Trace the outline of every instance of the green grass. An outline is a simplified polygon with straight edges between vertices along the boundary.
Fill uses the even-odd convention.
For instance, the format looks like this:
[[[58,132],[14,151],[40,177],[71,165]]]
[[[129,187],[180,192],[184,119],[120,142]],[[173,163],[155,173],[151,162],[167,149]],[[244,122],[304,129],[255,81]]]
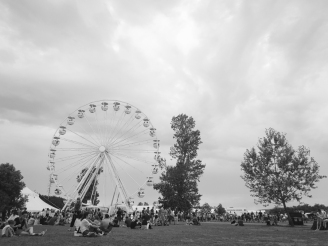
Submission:
[[[92,238],[74,237],[73,232],[67,231],[68,226],[63,227],[57,226],[35,226],[33,231],[39,232],[45,229],[49,230],[44,237],[33,237],[25,236],[10,238],[0,238],[0,246],[22,246],[29,245],[37,246],[42,245],[49,246],[53,245],[60,246],[87,245],[93,246],[128,245],[139,246],[152,245],[156,246],[169,245],[228,245],[261,245],[265,246],[270,245],[289,246],[296,245],[300,246],[309,245],[328,245],[328,231],[316,231],[310,230],[310,224],[303,226],[296,226],[293,228],[286,226],[267,226],[263,224],[247,224],[243,227],[236,227],[224,222],[215,222],[211,223],[204,223],[200,226],[187,226],[183,224],[160,227],[156,227],[152,230],[132,230],[125,227],[118,228],[114,228],[111,234],[103,237]]]

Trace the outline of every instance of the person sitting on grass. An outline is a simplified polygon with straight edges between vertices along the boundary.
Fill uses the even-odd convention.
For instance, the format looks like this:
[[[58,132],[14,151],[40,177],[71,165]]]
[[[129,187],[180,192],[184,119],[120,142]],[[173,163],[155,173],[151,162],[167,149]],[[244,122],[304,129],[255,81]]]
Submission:
[[[142,226],[140,221],[138,220],[140,219],[136,219],[132,220],[130,228],[133,229],[141,229],[141,225]]]
[[[92,215],[91,213],[85,212],[83,216],[83,219],[80,225],[80,227],[79,229],[84,237],[94,237],[99,235],[99,236],[103,235],[100,233],[100,230],[98,230],[99,226],[97,226],[91,223],[90,222]]]
[[[106,235],[112,231],[113,225],[111,222],[110,218],[108,214],[105,214],[105,217],[101,222],[99,229],[104,232],[104,235]]]
[[[150,223],[149,224],[150,217],[148,213],[147,212],[143,212],[145,213],[142,215],[142,229],[149,229]]]
[[[119,219],[118,221],[117,217],[114,217],[113,223],[113,227],[119,227]]]
[[[65,224],[65,219],[63,215],[59,212],[57,218],[56,223],[55,221],[55,225],[62,226],[66,225]]]
[[[243,221],[243,220],[239,215],[237,218],[237,223],[235,223],[235,226],[244,226]]]
[[[97,226],[100,226],[101,225],[101,221],[98,215],[96,214],[94,217],[93,223]]]
[[[5,225],[4,221],[3,223],[1,216],[0,218],[0,230],[1,228],[2,230]]]
[[[187,225],[201,225],[199,221],[198,222],[197,217],[193,217],[191,221],[192,222],[188,222]]]
[[[30,216],[32,217],[28,220],[27,224],[25,224],[22,228],[23,230],[20,235],[37,236],[43,236],[45,234],[47,230],[45,230],[40,233],[34,233],[33,230],[33,226],[35,222],[35,220],[34,216]]]
[[[57,220],[57,214],[54,215],[54,216],[50,218],[47,222],[47,225],[53,225],[51,226],[55,225],[55,224]]]
[[[130,216],[126,216],[125,223],[127,227],[130,227],[131,225],[132,220],[131,220]]]
[[[14,224],[15,224],[14,220],[8,220],[8,225],[5,226],[2,230],[2,237],[13,237],[15,235],[14,228]]]

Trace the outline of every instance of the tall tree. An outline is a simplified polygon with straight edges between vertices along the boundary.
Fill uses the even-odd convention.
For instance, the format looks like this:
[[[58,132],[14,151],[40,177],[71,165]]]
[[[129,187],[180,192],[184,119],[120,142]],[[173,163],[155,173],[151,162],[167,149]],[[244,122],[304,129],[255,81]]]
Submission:
[[[24,207],[27,200],[27,196],[23,196],[21,193],[22,189],[25,187],[25,183],[22,181],[23,177],[20,171],[15,169],[14,165],[8,163],[0,165],[0,211],[4,211],[13,207],[20,208]]]
[[[224,207],[223,207],[221,203],[216,207],[214,209],[215,213],[217,213],[219,215],[226,213],[226,211]]]
[[[96,178],[94,178],[89,187],[83,199],[82,200],[83,203],[87,203],[88,200],[91,200],[92,205],[97,205],[100,201],[98,200],[99,194],[97,190],[98,182]],[[78,176],[77,179],[78,183],[80,179],[82,179],[85,174],[86,174],[87,168],[84,168]],[[94,173],[96,171],[95,167],[89,174],[89,177],[91,177]],[[100,169],[99,170],[98,174],[96,177],[104,170]],[[79,192],[80,193],[86,184],[84,184],[81,188]],[[87,181],[89,179],[88,177]]]
[[[160,178],[161,183],[154,184],[154,189],[158,190],[161,194],[163,196],[159,198],[159,202],[165,207],[169,207],[183,211],[189,211],[194,206],[198,205],[201,196],[198,192],[198,184],[200,176],[203,174],[205,167],[201,160],[196,159],[197,157],[197,152],[201,143],[200,130],[194,130],[195,126],[195,122],[193,118],[183,114],[177,116],[172,118],[171,127],[175,133],[174,133],[173,137],[177,141],[170,150],[170,156],[176,160],[176,165],[172,166],[162,165],[161,167],[163,171]]]
[[[209,203],[204,203],[201,207],[200,205],[200,211],[203,213],[210,213],[212,208],[213,207],[208,204]]]
[[[256,196],[255,203],[260,203],[266,206],[271,203],[278,205],[283,205],[285,211],[288,215],[290,223],[293,227],[293,222],[287,210],[286,203],[295,200],[300,201],[303,196],[312,197],[309,193],[312,189],[316,188],[315,183],[327,176],[319,175],[319,165],[310,155],[310,150],[303,146],[298,147],[297,151],[289,144],[286,138],[286,134],[280,133],[269,127],[265,132],[265,137],[259,140],[257,145],[258,151],[254,147],[244,153],[244,159],[241,165],[241,170],[245,173],[240,177],[245,181],[246,185],[250,190],[254,198]]]

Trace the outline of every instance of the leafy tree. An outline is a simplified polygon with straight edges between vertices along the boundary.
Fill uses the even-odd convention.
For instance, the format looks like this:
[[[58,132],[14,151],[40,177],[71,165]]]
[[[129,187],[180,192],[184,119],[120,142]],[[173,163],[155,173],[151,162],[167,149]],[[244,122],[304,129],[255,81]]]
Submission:
[[[96,178],[91,182],[91,183],[82,201],[83,203],[87,203],[88,200],[91,200],[91,202],[93,205],[97,205],[100,201],[98,200],[99,194],[97,190],[98,182]],[[86,173],[88,169],[86,168],[84,168],[78,176],[77,179],[78,182]],[[96,168],[95,168],[89,173],[89,177],[91,177],[94,173],[96,170]],[[84,184],[81,188],[79,192],[79,194],[81,193],[86,184]],[[98,174],[99,175],[102,171],[103,173],[103,169],[99,169]]]
[[[175,133],[174,133],[173,137],[177,141],[170,150],[170,156],[177,161],[175,166],[161,166],[163,171],[160,178],[161,183],[154,184],[154,189],[158,190],[161,194],[163,196],[159,198],[159,202],[165,207],[169,207],[183,211],[188,211],[193,207],[199,204],[199,201],[201,196],[198,192],[198,186],[199,178],[203,173],[205,166],[202,161],[197,159],[197,152],[201,143],[200,130],[194,130],[195,126],[195,122],[193,118],[183,114],[177,116],[172,118],[171,127]]]
[[[139,202],[138,205],[139,206],[143,206],[143,202]]]
[[[250,189],[253,197],[256,197],[255,203],[260,203],[266,206],[270,203],[278,205],[283,205],[285,211],[288,215],[290,223],[293,227],[293,223],[287,210],[286,203],[295,200],[300,201],[303,196],[312,197],[308,194],[312,189],[316,188],[315,183],[326,176],[319,175],[319,165],[310,155],[310,150],[303,146],[300,146],[297,151],[288,143],[285,134],[278,132],[271,128],[265,130],[265,137],[259,140],[257,147],[257,152],[254,147],[249,150],[247,149],[244,155],[244,159],[241,165],[241,169],[244,173],[241,177],[246,182],[246,186]]]
[[[224,207],[223,208],[222,204],[219,204],[218,206],[214,208],[215,213],[217,213],[219,215],[226,213],[226,211]]]
[[[208,203],[204,203],[201,207],[200,205],[200,209],[201,213],[210,213],[212,208]]]
[[[20,171],[15,169],[14,165],[8,163],[0,165],[0,211],[8,210],[14,207],[18,208],[22,208],[28,200],[27,196],[23,196],[21,193],[22,189],[25,187],[25,183],[22,181],[23,177]]]

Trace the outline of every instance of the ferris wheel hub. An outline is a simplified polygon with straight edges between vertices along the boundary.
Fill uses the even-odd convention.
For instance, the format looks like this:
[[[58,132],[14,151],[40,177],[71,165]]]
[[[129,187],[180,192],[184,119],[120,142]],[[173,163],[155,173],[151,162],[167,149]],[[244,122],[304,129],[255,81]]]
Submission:
[[[99,149],[100,152],[102,153],[106,151],[106,150],[105,146],[100,146]]]

